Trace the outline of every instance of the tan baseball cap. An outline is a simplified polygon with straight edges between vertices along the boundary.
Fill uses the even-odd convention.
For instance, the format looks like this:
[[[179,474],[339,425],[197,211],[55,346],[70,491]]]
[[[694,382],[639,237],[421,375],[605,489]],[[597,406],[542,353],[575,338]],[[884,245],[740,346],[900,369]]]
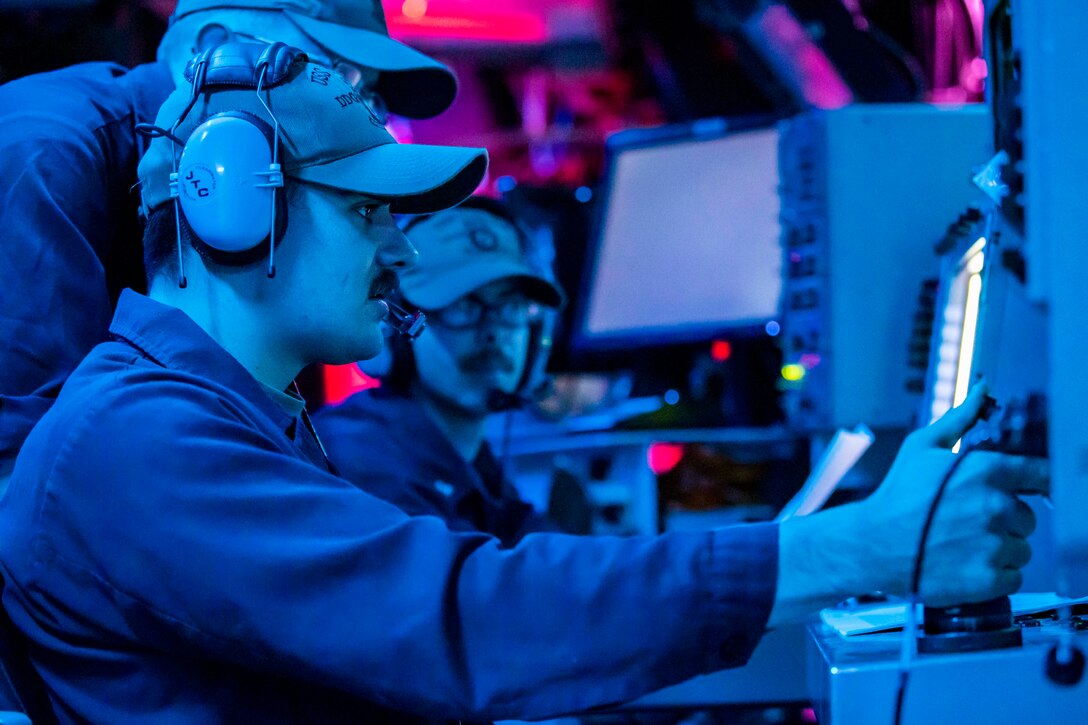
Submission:
[[[517,231],[510,223],[483,209],[464,206],[444,211],[411,226],[406,235],[419,252],[417,264],[401,272],[399,290],[408,302],[426,310],[440,309],[483,286],[501,279],[515,279],[529,298],[550,307],[561,307],[565,298],[557,284],[528,259]]]
[[[487,150],[476,148],[398,144],[363,98],[341,77],[327,68],[309,62],[302,55],[292,66],[285,81],[260,93],[280,124],[281,152],[280,162],[287,177],[357,193],[390,203],[393,212],[412,214],[430,213],[451,207],[469,197],[482,180],[488,164]],[[209,115],[228,111],[244,112],[273,125],[273,120],[253,89],[231,88],[205,90],[174,134],[184,142]],[[170,200],[169,184],[174,155],[181,152],[169,138],[154,138],[138,167],[144,209],[151,210]],[[191,99],[190,87],[175,89],[160,109],[155,125],[170,129]]]
[[[178,0],[172,22],[194,13],[217,9],[279,10],[307,36],[335,55],[355,64],[380,71],[378,80],[372,89],[383,98],[390,111],[411,118],[430,118],[448,108],[456,95],[457,83],[454,74],[441,63],[389,37],[381,0]]]

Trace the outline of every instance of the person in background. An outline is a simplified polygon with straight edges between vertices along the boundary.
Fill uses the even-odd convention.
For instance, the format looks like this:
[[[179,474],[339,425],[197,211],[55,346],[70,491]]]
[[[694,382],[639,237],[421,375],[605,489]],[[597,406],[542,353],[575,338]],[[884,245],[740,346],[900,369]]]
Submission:
[[[541,384],[540,376],[550,345],[546,315],[562,306],[565,298],[527,234],[502,202],[474,196],[456,208],[411,220],[404,230],[420,254],[417,264],[401,273],[399,295],[408,306],[426,311],[427,326],[414,342],[398,335],[391,339],[391,367],[381,387],[364,390],[340,404],[315,413],[315,425],[339,474],[364,490],[390,502],[412,515],[438,515],[453,529],[488,533],[509,547],[531,532],[574,529],[572,525],[560,526],[535,512],[507,479],[483,432],[488,416],[528,402]],[[587,533],[583,515],[576,533]]]
[[[431,117],[448,107],[457,91],[453,74],[440,63],[389,38],[380,0],[180,0],[158,50],[158,61],[128,69],[112,63],[88,63],[18,79],[0,87],[0,227],[6,232],[0,246],[0,364],[0,489],[10,473],[17,453],[29,431],[51,405],[68,374],[91,348],[104,340],[115,303],[123,288],[144,289],[136,169],[144,144],[135,126],[153,121],[161,103],[182,79],[185,66],[195,53],[234,37],[284,41],[339,72],[383,117],[385,108],[408,117]]]

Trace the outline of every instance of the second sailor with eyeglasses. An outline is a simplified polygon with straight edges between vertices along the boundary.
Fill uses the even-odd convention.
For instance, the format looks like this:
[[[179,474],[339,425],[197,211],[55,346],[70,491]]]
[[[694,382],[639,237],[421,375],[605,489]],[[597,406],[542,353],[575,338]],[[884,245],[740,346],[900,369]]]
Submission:
[[[516,493],[484,437],[485,420],[493,413],[517,406],[533,397],[548,350],[546,317],[563,304],[563,294],[551,278],[544,250],[534,245],[506,206],[492,200],[474,197],[459,207],[414,221],[405,231],[419,251],[418,265],[401,273],[400,294],[406,304],[426,312],[428,328],[411,344],[401,337],[391,340],[392,365],[379,389],[360,392],[341,405],[320,411],[314,419],[330,457],[344,477],[412,514],[440,516],[452,529],[487,532],[511,546],[528,533],[561,529],[585,530],[582,517],[567,516],[563,527],[539,514]]]

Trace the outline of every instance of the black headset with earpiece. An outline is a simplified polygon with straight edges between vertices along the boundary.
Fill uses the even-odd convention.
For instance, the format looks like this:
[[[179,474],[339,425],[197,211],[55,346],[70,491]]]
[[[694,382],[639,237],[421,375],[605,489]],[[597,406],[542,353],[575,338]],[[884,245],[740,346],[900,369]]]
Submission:
[[[280,162],[279,123],[261,93],[285,81],[295,61],[306,60],[305,52],[285,44],[232,41],[201,52],[188,63],[185,74],[191,88],[190,100],[169,130],[149,124],[138,124],[137,131],[150,137],[163,136],[174,144],[170,188],[176,214],[180,287],[186,286],[182,255],[182,239],[186,232],[198,253],[222,265],[247,265],[269,256],[268,277],[275,277],[274,249],[286,230],[287,207],[282,190],[284,183]],[[268,115],[268,120],[238,109],[211,114],[182,139],[176,133],[203,93],[239,89],[253,89]]]

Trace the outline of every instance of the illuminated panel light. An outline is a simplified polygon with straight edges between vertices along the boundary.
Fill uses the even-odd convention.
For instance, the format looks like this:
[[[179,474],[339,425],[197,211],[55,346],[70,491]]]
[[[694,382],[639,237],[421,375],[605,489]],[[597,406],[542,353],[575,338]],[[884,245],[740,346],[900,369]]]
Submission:
[[[380,381],[362,373],[354,363],[344,365],[323,365],[322,374],[326,405],[338,405],[352,395],[366,389],[380,387]]]
[[[966,400],[970,379],[982,286],[981,274],[984,254],[979,253],[968,262],[968,277],[963,330],[960,346],[955,392],[953,400],[953,408]]]
[[[418,17],[410,17],[400,12],[387,14],[389,35],[399,40],[442,39],[510,43],[542,44],[547,40],[547,28],[543,18],[539,14],[510,12],[499,14],[475,13],[456,16],[447,16],[431,14],[423,14]]]
[[[804,378],[807,372],[804,366],[800,364],[787,364],[782,367],[781,374],[782,378],[790,382],[799,382]]]
[[[725,340],[716,340],[711,345],[711,357],[716,362],[724,362],[730,359],[732,355],[732,347],[730,342]]]
[[[965,397],[969,386],[981,293],[981,275],[984,265],[985,238],[979,238],[962,257],[960,269],[952,283],[944,313],[936,364],[935,376],[930,413],[931,422],[942,416],[952,407],[960,403]]]
[[[966,268],[968,277],[963,330],[958,367],[955,395],[953,405],[958,405],[965,400],[969,387],[982,287],[982,272],[984,264],[984,254],[980,251],[969,259]],[[953,454],[960,451],[962,439],[953,446]]]
[[[683,445],[667,443],[652,443],[647,450],[647,462],[650,469],[655,475],[663,475],[674,469],[679,463],[683,457],[684,451]]]

